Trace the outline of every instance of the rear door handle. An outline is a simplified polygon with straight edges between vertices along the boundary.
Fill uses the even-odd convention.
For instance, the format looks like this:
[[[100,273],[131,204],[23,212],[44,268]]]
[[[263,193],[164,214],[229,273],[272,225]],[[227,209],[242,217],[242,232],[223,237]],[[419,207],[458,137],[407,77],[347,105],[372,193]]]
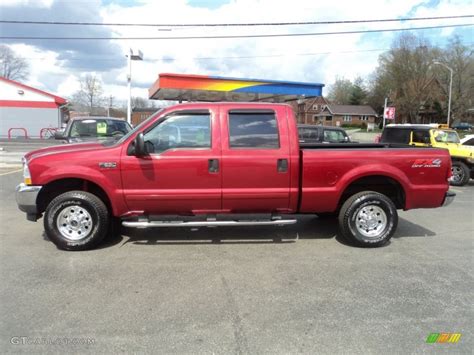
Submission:
[[[208,162],[208,169],[209,173],[218,173],[219,171],[219,160],[217,159],[209,159]]]
[[[288,171],[288,160],[286,159],[278,159],[277,162],[277,172],[280,173],[284,173]]]

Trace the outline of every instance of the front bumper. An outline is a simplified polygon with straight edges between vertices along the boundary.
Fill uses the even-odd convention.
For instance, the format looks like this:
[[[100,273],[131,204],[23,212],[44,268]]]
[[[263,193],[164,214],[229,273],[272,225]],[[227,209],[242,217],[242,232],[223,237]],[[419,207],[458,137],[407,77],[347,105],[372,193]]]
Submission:
[[[442,206],[444,207],[450,205],[453,201],[456,195],[454,192],[448,191],[447,191],[445,195],[445,197]]]
[[[16,199],[18,206],[20,210],[27,213],[27,217],[30,221],[32,218],[37,216],[37,207],[36,203],[37,197],[42,187],[40,186],[31,186],[21,183],[16,188]],[[36,221],[36,218],[32,219]]]

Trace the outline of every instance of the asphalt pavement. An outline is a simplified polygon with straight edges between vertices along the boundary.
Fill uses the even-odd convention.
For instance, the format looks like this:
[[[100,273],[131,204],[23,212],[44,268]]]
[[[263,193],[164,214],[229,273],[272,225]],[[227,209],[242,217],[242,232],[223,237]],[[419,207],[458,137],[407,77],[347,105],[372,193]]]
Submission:
[[[473,348],[473,243],[474,184],[453,189],[459,194],[451,207],[401,212],[398,231],[388,246],[375,249],[363,249],[343,245],[337,236],[337,224],[333,221],[305,215],[296,225],[284,227],[251,227],[149,230],[145,231],[122,230],[123,235],[96,250],[84,252],[66,252],[58,250],[44,235],[42,221],[29,223],[15,205],[14,188],[21,178],[21,173],[3,169],[0,175],[0,285],[0,348],[3,353],[123,353],[210,354],[399,354],[432,352],[471,353]],[[429,333],[462,333],[459,343],[426,344]]]

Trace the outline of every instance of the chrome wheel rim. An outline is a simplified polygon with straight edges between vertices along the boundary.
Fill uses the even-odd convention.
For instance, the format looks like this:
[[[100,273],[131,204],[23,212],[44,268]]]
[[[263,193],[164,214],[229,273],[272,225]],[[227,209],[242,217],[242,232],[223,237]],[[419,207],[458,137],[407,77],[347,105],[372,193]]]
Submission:
[[[91,233],[93,225],[92,218],[89,212],[85,209],[79,206],[69,206],[61,210],[57,218],[57,227],[62,236],[67,239],[77,241],[85,238]]]
[[[366,237],[370,238],[374,238],[380,236],[385,230],[387,226],[387,216],[384,210],[378,206],[374,205],[368,205],[361,208],[357,214],[356,219],[356,228],[359,233]]]
[[[463,172],[461,168],[457,166],[453,166],[455,167],[452,167],[452,175],[451,180],[455,182],[457,182],[461,181],[463,176]]]

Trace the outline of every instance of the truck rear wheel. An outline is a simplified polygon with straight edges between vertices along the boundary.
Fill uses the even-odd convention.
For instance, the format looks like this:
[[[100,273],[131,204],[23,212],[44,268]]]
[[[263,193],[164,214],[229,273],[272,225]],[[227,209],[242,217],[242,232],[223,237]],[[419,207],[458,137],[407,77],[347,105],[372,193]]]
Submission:
[[[58,196],[50,202],[45,212],[44,225],[46,234],[51,241],[60,249],[74,251],[91,249],[103,240],[107,233],[109,226],[109,214],[104,202],[94,195],[90,193],[82,191],[69,191]]]
[[[453,161],[452,164],[452,176],[450,180],[450,185],[455,186],[462,186],[466,185],[469,181],[470,177],[470,171],[466,164],[460,161]]]
[[[365,191],[356,194],[347,199],[340,210],[339,219],[339,226],[343,237],[349,242],[355,245],[365,247],[377,247],[382,246],[387,243],[395,232],[398,222],[398,216],[396,207],[392,201],[385,195],[371,191]]]

